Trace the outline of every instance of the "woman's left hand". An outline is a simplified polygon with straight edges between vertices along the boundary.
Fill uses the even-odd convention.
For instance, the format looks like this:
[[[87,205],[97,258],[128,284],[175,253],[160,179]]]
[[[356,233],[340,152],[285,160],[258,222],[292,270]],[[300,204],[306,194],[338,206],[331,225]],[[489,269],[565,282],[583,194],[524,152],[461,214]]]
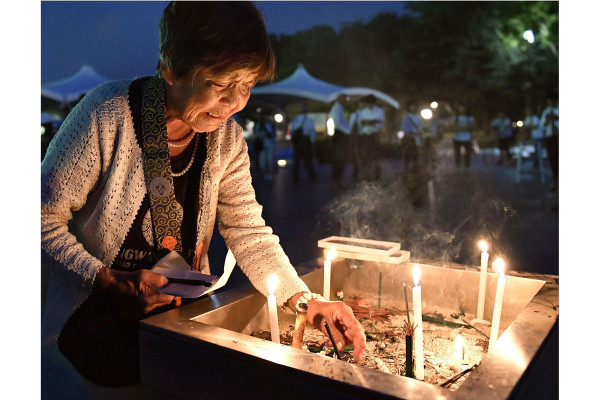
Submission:
[[[366,338],[363,327],[355,317],[350,307],[343,302],[335,301],[324,301],[312,299],[308,302],[307,321],[327,335],[327,333],[324,322],[328,324],[335,342],[337,349],[341,352],[347,345],[354,344],[353,358],[358,362],[366,347]]]

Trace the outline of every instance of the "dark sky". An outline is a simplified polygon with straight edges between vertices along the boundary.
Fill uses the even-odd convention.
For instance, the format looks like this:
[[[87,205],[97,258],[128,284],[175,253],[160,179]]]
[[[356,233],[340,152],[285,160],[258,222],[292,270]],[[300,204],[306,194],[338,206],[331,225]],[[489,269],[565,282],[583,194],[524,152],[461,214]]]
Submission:
[[[132,78],[153,73],[158,57],[158,24],[166,1],[146,2],[54,2],[42,1],[41,6],[41,84],[48,83],[74,74],[85,64],[92,66],[98,73],[110,79]],[[280,34],[291,34],[317,25],[328,24],[338,29],[346,22],[360,21],[367,22],[380,12],[401,12],[403,8],[402,2],[390,1],[358,1],[354,2],[340,1],[268,1],[257,3],[264,13],[269,33]]]

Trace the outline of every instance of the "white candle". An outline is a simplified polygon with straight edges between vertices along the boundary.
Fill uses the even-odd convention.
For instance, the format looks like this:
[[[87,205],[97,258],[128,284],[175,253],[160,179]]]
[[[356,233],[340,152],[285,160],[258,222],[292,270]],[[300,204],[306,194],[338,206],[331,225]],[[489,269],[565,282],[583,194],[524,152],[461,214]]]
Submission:
[[[420,380],[424,380],[424,359],[423,338],[422,315],[421,292],[421,287],[419,286],[420,272],[418,265],[415,265],[413,272],[414,283],[413,294],[413,306],[415,330],[414,340],[415,356],[415,377]]]
[[[324,275],[323,292],[323,296],[327,301],[331,300],[330,297],[331,273],[331,260],[335,258],[337,253],[334,247],[327,253],[326,259],[324,263]]]
[[[493,314],[489,344],[488,351],[492,349],[496,342],[498,337],[502,306],[503,300],[503,296],[506,283],[506,279],[504,275],[504,261],[501,259],[497,259],[495,263],[499,275],[498,277],[495,301]]]
[[[480,244],[482,250],[481,257],[480,281],[479,286],[479,292],[477,312],[477,319],[484,319],[485,296],[487,279],[487,271],[489,255],[487,251],[487,244],[485,241],[481,241]]]
[[[271,337],[272,342],[276,343],[280,343],[279,330],[277,310],[276,299],[274,292],[276,288],[278,283],[277,276],[274,274],[269,277],[268,286],[269,294],[267,298],[268,302],[269,319],[270,323]]]
[[[464,358],[464,348],[463,339],[462,337],[459,333],[456,337],[455,341],[455,345],[453,355],[453,362],[454,360],[453,368],[456,372],[460,372],[461,370],[461,365]]]

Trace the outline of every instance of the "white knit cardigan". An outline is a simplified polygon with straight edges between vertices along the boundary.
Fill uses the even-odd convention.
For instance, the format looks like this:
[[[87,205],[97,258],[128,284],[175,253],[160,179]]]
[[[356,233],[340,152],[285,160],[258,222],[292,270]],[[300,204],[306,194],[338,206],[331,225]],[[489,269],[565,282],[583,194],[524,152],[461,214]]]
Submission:
[[[97,271],[102,265],[111,266],[136,216],[146,192],[142,160],[142,150],[136,140],[132,116],[128,100],[129,81],[106,82],[86,95],[65,120],[49,147],[41,166],[41,227],[43,312],[42,317],[42,344],[49,345],[55,343],[66,321],[90,294]],[[210,273],[207,253],[213,232],[216,215],[218,214],[219,231],[235,257],[238,264],[255,288],[267,296],[267,278],[275,272],[280,280],[275,294],[280,307],[297,292],[309,290],[301,280],[279,244],[279,239],[261,217],[262,207],[256,201],[249,168],[250,163],[246,144],[240,126],[231,118],[208,135],[206,161],[202,171],[199,196],[200,212],[198,218],[197,244],[204,242],[200,263],[202,272]]]

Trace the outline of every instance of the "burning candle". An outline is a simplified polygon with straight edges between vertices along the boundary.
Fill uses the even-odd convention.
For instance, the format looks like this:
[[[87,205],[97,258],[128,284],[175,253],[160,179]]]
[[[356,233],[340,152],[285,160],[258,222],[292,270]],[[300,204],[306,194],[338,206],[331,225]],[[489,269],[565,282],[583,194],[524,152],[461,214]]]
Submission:
[[[334,247],[327,253],[326,259],[324,263],[324,277],[323,292],[323,296],[327,301],[331,300],[330,297],[330,292],[331,270],[331,260],[336,257],[336,251]]]
[[[495,301],[492,321],[490,337],[488,351],[492,349],[496,342],[498,337],[500,320],[503,300],[503,296],[506,283],[506,279],[504,275],[504,271],[505,265],[503,260],[499,258],[495,263],[499,275],[498,277]]]
[[[280,343],[279,330],[277,311],[276,298],[274,292],[277,286],[278,282],[277,276],[274,274],[272,274],[269,279],[268,284],[268,288],[269,294],[267,298],[268,300],[268,306],[270,326],[271,334],[271,338],[272,342],[276,343]]]
[[[456,372],[460,372],[461,370],[461,364],[464,358],[464,348],[463,339],[462,337],[459,333],[456,337],[455,341],[455,345],[453,355],[453,362],[454,360],[453,368]]]
[[[420,272],[418,265],[415,265],[413,272],[414,283],[413,294],[413,306],[415,330],[414,340],[415,358],[415,377],[420,380],[424,380],[424,361],[423,338],[422,316],[421,293],[421,287],[419,286]]]
[[[485,295],[486,289],[487,275],[487,271],[489,255],[486,241],[481,241],[480,246],[482,251],[481,256],[480,281],[479,286],[479,292],[477,312],[477,319],[484,319]]]

